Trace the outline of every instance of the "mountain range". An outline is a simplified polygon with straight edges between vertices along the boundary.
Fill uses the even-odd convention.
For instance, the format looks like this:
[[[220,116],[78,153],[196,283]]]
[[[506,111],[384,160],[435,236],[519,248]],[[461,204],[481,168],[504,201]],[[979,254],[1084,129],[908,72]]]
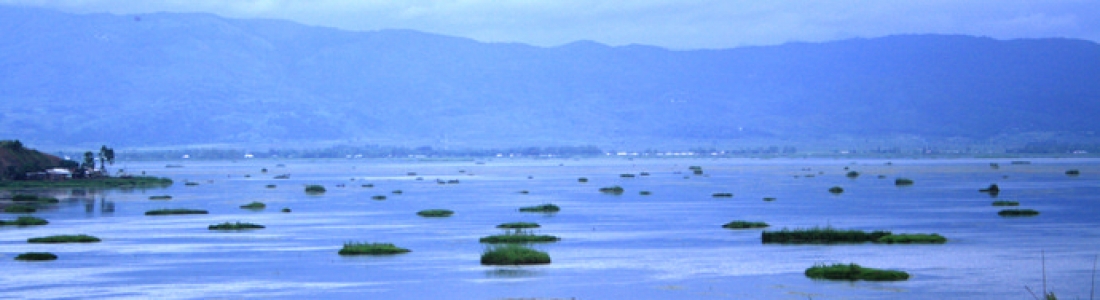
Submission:
[[[490,43],[407,30],[351,31],[303,25],[285,21],[228,19],[208,14],[159,13],[134,15],[76,14],[0,5],[0,123],[0,137],[37,145],[148,147],[206,144],[288,146],[330,142],[401,145],[505,146],[526,145],[593,145],[613,147],[843,140],[960,139],[982,142],[1014,137],[1059,134],[1090,137],[1100,126],[1100,45],[1091,41],[1055,38],[1007,40],[955,35],[912,35],[709,50],[672,50],[641,45],[609,46],[584,40],[552,48],[510,43]]]

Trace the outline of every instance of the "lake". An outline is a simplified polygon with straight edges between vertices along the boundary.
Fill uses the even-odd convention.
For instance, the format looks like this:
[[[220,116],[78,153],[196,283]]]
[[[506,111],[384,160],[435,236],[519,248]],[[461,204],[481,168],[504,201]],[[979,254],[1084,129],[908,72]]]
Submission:
[[[46,227],[0,227],[0,298],[301,298],[502,299],[506,298],[593,299],[1031,299],[1026,287],[1042,290],[1044,255],[1047,287],[1066,299],[1089,297],[1095,260],[1100,248],[1100,159],[1031,159],[1029,164],[1011,164],[1009,159],[687,159],[492,159],[480,160],[275,160],[120,162],[113,167],[176,180],[170,188],[91,191],[65,189],[30,191],[60,198],[61,203],[33,214],[51,221]],[[814,227],[942,234],[949,242],[938,245],[885,245],[881,244],[795,245],[761,244],[760,229],[730,230],[720,226],[732,220],[765,221],[772,226],[766,230]],[[502,232],[496,224],[520,221],[541,223],[536,232],[561,237],[559,242],[532,245],[552,256],[551,265],[513,267],[483,266],[478,261],[486,246],[478,238]],[[902,270],[912,275],[908,281],[884,282],[812,280],[802,275],[805,269],[819,263],[857,263],[866,267]],[[336,253],[345,242],[385,242],[413,250],[409,253],[389,256],[341,256]],[[27,244],[27,237],[81,233],[97,236],[104,241],[91,244]],[[1034,217],[999,217],[993,200],[1013,200],[1042,213]],[[206,230],[208,225],[229,221],[262,223],[266,229],[226,232]],[[208,215],[146,216],[144,211],[163,208],[206,209]],[[19,262],[12,257],[30,251],[51,251],[61,258],[48,262]],[[552,214],[517,212],[517,208],[545,203],[557,204],[563,210]],[[415,212],[436,207],[456,211],[449,218],[422,218]],[[303,191],[306,184],[323,184],[328,192],[311,196]],[[601,194],[597,189],[617,184],[626,190],[622,195]],[[1002,189],[997,198],[977,191],[994,182]],[[255,200],[268,204],[265,210],[247,210],[238,207]],[[913,186],[894,186],[894,178],[912,178]],[[694,176],[688,166],[701,166],[705,174]],[[841,195],[827,192],[832,185],[845,188]],[[847,178],[845,168],[862,173],[858,178]],[[732,198],[711,197],[720,191],[734,194]],[[172,200],[149,200],[157,195],[172,195]],[[1080,169],[1080,176],[1066,176],[1067,169]],[[0,219],[15,219],[16,214],[0,214]]]

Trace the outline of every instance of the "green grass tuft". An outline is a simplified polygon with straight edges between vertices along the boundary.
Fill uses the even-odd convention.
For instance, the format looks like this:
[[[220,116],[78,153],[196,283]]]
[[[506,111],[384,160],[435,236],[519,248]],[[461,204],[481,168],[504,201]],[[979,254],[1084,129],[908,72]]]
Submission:
[[[321,194],[326,192],[326,189],[321,185],[307,185],[305,188],[305,192],[309,194]]]
[[[723,228],[736,229],[764,228],[771,226],[764,222],[754,222],[739,220],[727,223],[722,226]]]
[[[624,190],[621,186],[617,186],[603,187],[598,190],[602,193],[608,194],[619,195],[623,194]]]
[[[46,261],[55,260],[58,258],[57,255],[47,252],[28,252],[17,255],[14,260],[29,261]]]
[[[152,200],[168,200],[172,199],[172,196],[168,195],[161,195],[157,196],[151,196],[147,199]]]
[[[497,228],[508,229],[518,229],[539,228],[541,224],[529,222],[511,222],[509,223],[503,223],[496,226]]]
[[[519,212],[538,212],[551,213],[561,211],[559,206],[552,204],[549,203],[535,206],[523,207],[519,208]]]
[[[454,214],[454,212],[450,210],[444,209],[428,209],[417,212],[417,215],[424,217],[448,217]]]
[[[998,215],[1005,217],[1026,217],[1039,215],[1038,211],[1031,209],[1005,209],[998,212]]]
[[[257,210],[266,208],[266,204],[256,201],[254,201],[250,203],[245,205],[240,206],[240,208],[245,209],[250,209]]]
[[[860,173],[856,171],[849,171],[848,173],[847,171],[846,177],[851,178],[856,178],[860,176]]]
[[[0,220],[0,226],[26,226],[47,225],[48,221],[37,217],[29,216],[19,216],[16,220],[12,221],[6,221]]]
[[[549,235],[537,235],[529,231],[525,231],[522,229],[513,229],[515,230],[508,231],[504,234],[498,235],[493,235],[481,238],[478,242],[485,243],[524,243],[547,242],[555,242],[561,239],[557,237]]]
[[[164,215],[174,215],[197,214],[208,214],[208,211],[204,210],[192,209],[159,209],[155,210],[152,210],[145,212],[145,215],[151,216]]]
[[[733,197],[733,194],[731,193],[714,193],[713,192],[712,197],[717,198],[728,198]]]
[[[895,185],[898,186],[906,186],[913,185],[914,183],[914,181],[910,179],[906,178],[896,178],[895,181]]]
[[[841,230],[830,227],[822,228],[818,227],[803,229],[789,229],[785,228],[778,231],[762,231],[762,243],[804,244],[857,243],[875,241],[884,236],[892,235],[889,231],[878,231],[866,232],[858,230]]]
[[[31,238],[26,241],[29,243],[85,243],[100,242],[101,240],[96,237],[82,234],[80,235],[58,235],[43,237]]]
[[[551,263],[551,259],[547,253],[516,244],[505,244],[507,245],[491,246],[484,251],[481,257],[481,264],[486,265],[522,265],[545,264]]]
[[[209,225],[207,230],[233,230],[256,229],[261,229],[266,227],[258,224],[237,222],[232,223],[228,222],[224,222],[219,224]]]
[[[873,242],[877,243],[894,244],[896,243],[903,244],[941,244],[946,243],[947,239],[941,235],[932,233],[934,234],[893,234],[881,237]]]
[[[807,269],[804,273],[807,277],[815,279],[846,280],[893,281],[907,280],[910,277],[908,273],[901,271],[866,268],[853,263],[853,264],[816,265]]]
[[[371,197],[372,200],[385,200],[388,198],[384,195],[376,195]]]
[[[338,253],[340,255],[386,255],[406,253],[411,252],[409,249],[398,247],[391,243],[368,243],[346,242],[343,247]]]
[[[844,192],[844,188],[838,186],[834,186],[830,188],[827,190],[831,193],[835,194],[839,194]]]

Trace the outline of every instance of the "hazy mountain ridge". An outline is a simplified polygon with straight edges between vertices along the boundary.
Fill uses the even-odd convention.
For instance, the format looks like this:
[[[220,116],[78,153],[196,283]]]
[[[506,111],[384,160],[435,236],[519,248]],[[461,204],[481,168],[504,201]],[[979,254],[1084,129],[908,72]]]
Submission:
[[[1100,111],[1100,45],[1087,41],[1056,39],[1002,41],[966,36],[906,36],[719,50],[673,51],[644,46],[610,47],[587,41],[550,48],[513,44],[494,44],[404,30],[350,32],[270,20],[232,20],[204,14],[74,15],[41,10],[0,6],[0,70],[9,75],[0,79],[0,136],[41,144],[166,145],[200,143],[270,143],[343,139],[377,143],[432,143],[441,139],[464,145],[651,144],[669,140],[727,141],[745,138],[794,139],[835,135],[884,136],[902,135],[987,138],[998,135],[1039,131],[1090,131],[1100,129],[1100,121],[1090,117]]]

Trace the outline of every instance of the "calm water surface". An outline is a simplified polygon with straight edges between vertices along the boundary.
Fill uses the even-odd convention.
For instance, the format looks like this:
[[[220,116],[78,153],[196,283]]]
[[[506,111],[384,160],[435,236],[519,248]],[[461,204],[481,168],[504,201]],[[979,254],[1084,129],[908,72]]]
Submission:
[[[1010,165],[1009,160],[679,159],[594,160],[497,160],[424,162],[401,160],[281,160],[122,162],[115,167],[175,179],[176,184],[165,189],[89,191],[56,190],[33,192],[60,197],[63,203],[35,214],[50,221],[48,226],[0,229],[0,298],[304,298],[498,299],[507,298],[654,299],[1031,299],[1025,288],[1042,289],[1042,252],[1045,256],[1048,287],[1064,299],[1089,298],[1094,259],[1100,252],[1100,159],[1033,159],[1029,165]],[[719,226],[733,220],[766,221],[775,229],[820,226],[905,233],[940,233],[950,240],[944,245],[761,245],[760,230],[726,230]],[[515,267],[480,266],[480,237],[499,233],[496,224],[515,221],[540,222],[539,233],[557,235],[561,242],[533,246],[551,255],[551,265]],[[904,282],[859,282],[810,280],[801,273],[813,264],[838,262],[908,271],[913,277]],[[386,257],[343,257],[335,254],[346,241],[395,243],[414,252]],[[102,243],[45,245],[25,243],[28,237],[80,233],[101,237]],[[1030,218],[1000,218],[992,200],[1015,200],[1042,213]],[[264,224],[267,229],[233,232],[210,232],[205,226],[230,220]],[[162,208],[209,209],[209,215],[145,216],[144,211]],[[11,257],[27,251],[49,251],[61,256],[53,262],[18,262]],[[556,214],[519,213],[517,207],[554,203],[563,208]],[[441,207],[457,212],[450,218],[420,218],[415,211]],[[323,184],[329,192],[314,197],[303,192],[305,184]],[[618,196],[600,194],[597,188],[620,184],[627,192]],[[997,182],[1003,190],[995,199],[976,190]],[[254,211],[237,208],[252,201],[266,202],[267,209]],[[892,181],[899,176],[915,180],[914,186],[896,187]],[[691,165],[703,166],[705,176],[690,175]],[[862,173],[856,180],[845,177],[845,167]],[[649,177],[621,178],[620,173],[650,173]],[[835,196],[826,190],[841,185],[846,192]],[[712,198],[716,192],[734,193],[734,198]],[[148,200],[153,195],[172,195],[172,200]],[[1063,175],[1066,169],[1080,169],[1080,176]],[[459,184],[438,184],[435,180],[459,180]],[[384,201],[370,200],[375,194],[388,196]],[[290,179],[273,179],[277,174],[290,174]],[[183,168],[165,168],[165,164],[182,164]]]

